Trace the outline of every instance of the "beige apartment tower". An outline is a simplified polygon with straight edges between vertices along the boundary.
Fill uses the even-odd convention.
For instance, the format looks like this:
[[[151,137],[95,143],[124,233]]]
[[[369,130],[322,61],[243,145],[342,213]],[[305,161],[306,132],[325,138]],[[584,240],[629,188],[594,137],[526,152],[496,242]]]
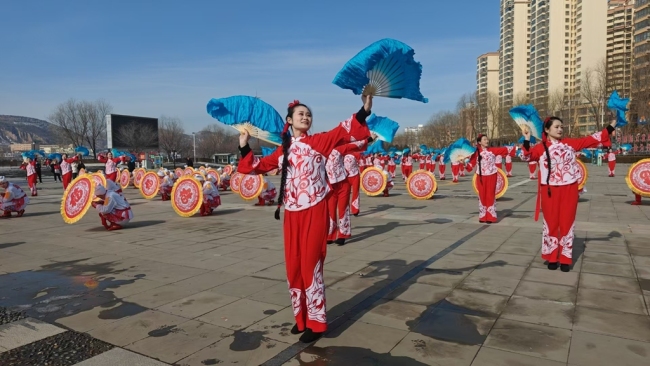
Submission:
[[[530,0],[501,0],[500,21],[499,84],[499,94],[502,107],[509,108],[527,99],[530,55],[529,51],[530,47]]]
[[[482,55],[477,58],[477,87],[476,96],[478,104],[478,133],[488,134],[489,139],[498,136],[498,131],[495,127],[494,118],[495,114],[494,112],[500,108],[499,95],[499,52],[493,52]]]
[[[630,97],[632,80],[633,30],[634,0],[610,0],[607,16],[607,93],[617,90],[622,97]]]

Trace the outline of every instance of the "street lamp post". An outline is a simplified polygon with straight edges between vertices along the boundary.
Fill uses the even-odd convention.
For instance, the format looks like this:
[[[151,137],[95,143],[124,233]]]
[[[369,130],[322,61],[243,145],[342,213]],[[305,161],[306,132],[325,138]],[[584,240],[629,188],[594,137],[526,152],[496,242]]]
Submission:
[[[193,161],[196,162],[196,133],[194,132],[192,132],[193,138]]]
[[[176,150],[172,150],[173,167],[174,169],[176,168],[175,164],[176,156]]]

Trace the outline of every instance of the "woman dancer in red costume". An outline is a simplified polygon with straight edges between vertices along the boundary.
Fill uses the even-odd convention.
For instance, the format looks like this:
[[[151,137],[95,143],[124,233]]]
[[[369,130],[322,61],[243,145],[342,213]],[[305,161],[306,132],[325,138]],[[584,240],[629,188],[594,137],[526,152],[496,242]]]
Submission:
[[[586,148],[596,147],[600,144],[610,146],[610,136],[615,130],[616,119],[606,128],[589,136],[577,139],[563,138],[563,123],[561,119],[556,117],[550,117],[545,120],[542,142],[530,148],[530,131],[524,132],[524,139],[522,161],[539,161],[538,197],[534,219],[538,220],[540,208],[544,214],[542,246],[542,258],[548,262],[548,270],[556,270],[559,266],[563,272],[568,272],[572,263],[572,253],[576,212],[578,203],[578,188],[580,171],[576,159],[576,152]]]
[[[497,223],[496,200],[496,188],[498,175],[496,161],[498,157],[513,156],[515,152],[515,148],[510,146],[506,147],[489,147],[489,141],[486,135],[479,134],[477,138],[477,151],[471,156],[469,164],[467,164],[467,171],[471,171],[475,165],[477,168],[476,173],[477,177],[476,184],[479,195],[479,223]]]
[[[354,115],[329,132],[309,135],[308,132],[312,125],[312,114],[309,108],[298,101],[289,104],[284,130],[282,134],[282,146],[278,148],[270,155],[260,159],[254,157],[248,144],[249,135],[246,131],[239,136],[240,150],[242,156],[238,169],[239,173],[247,174],[253,172],[262,174],[277,168],[281,168],[281,184],[275,217],[279,220],[281,204],[285,205],[285,216],[283,226],[286,268],[290,294],[296,324],[291,330],[292,334],[304,333],[300,338],[301,342],[310,343],[318,339],[327,329],[325,294],[325,288],[323,278],[323,266],[326,252],[329,216],[326,197],[330,193],[325,166],[327,158],[335,147],[346,143],[355,142],[362,143],[371,136],[365,121],[371,113],[372,96],[362,96],[364,106]]]

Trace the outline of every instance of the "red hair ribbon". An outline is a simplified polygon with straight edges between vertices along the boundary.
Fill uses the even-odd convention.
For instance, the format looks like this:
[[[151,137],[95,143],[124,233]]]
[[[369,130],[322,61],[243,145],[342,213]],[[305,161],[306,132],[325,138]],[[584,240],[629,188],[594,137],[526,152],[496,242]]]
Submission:
[[[300,101],[298,100],[294,100],[293,102],[289,103],[288,107],[291,108],[295,107],[295,106],[300,104]]]
[[[288,130],[290,126],[290,124],[286,122],[285,121],[284,129],[283,127],[282,135],[283,135],[288,132]]]

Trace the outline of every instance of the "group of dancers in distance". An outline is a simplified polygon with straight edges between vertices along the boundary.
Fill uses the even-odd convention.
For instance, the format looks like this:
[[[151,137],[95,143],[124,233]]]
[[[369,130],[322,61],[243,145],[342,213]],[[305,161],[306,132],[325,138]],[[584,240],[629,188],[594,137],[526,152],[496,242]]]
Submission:
[[[348,62],[335,78],[333,83],[360,96],[363,104],[359,110],[328,132],[308,134],[313,125],[312,111],[308,106],[296,100],[290,103],[284,120],[275,110],[266,112],[229,104],[226,100],[211,100],[208,104],[208,113],[221,122],[239,130],[239,149],[241,156],[236,172],[246,175],[280,171],[280,190],[273,189],[257,204],[269,204],[277,196],[275,219],[280,220],[281,207],[284,207],[283,233],[286,273],[295,322],[291,334],[301,334],[300,342],[310,343],[320,338],[327,329],[325,287],[323,272],[328,243],[344,244],[351,234],[350,214],[359,214],[359,185],[360,171],[371,166],[380,168],[389,181],[383,193],[388,197],[398,161],[377,155],[361,157],[367,145],[377,139],[385,141],[375,126],[372,111],[374,96],[409,99],[426,103],[418,87],[423,66],[413,59],[414,50],[404,43],[390,39],[384,39],[370,45]],[[554,116],[535,123],[535,137],[542,140],[532,146],[530,132],[523,128],[520,159],[539,165],[538,194],[534,219],[543,211],[542,240],[542,258],[548,262],[548,269],[568,272],[571,266],[580,173],[576,153],[583,149],[610,145],[610,136],[615,130],[615,122],[601,131],[583,138],[564,138],[562,120]],[[490,147],[488,137],[479,134],[475,147],[465,156],[456,156],[451,162],[453,182],[462,174],[475,170],[479,207],[479,222],[488,224],[497,223],[496,200],[497,166],[505,160],[507,172],[516,152],[516,146]],[[108,230],[116,230],[133,217],[130,206],[115,183],[107,174],[106,187],[98,186],[96,190],[98,201],[93,203]],[[22,216],[27,198],[20,188],[0,177],[0,187],[6,188],[2,204],[5,213],[15,210]],[[405,151],[399,161],[405,180],[412,172],[415,164],[427,170],[433,169],[436,158],[427,154]],[[254,155],[250,146],[251,130],[258,139],[263,136],[279,146],[268,155],[260,157]],[[163,170],[158,177],[168,180],[161,194],[167,200],[176,178]],[[445,178],[444,157],[438,156],[440,180]],[[248,97],[246,102],[253,106],[261,105],[260,99]],[[239,112],[248,113],[245,118],[237,118]],[[235,97],[230,101],[247,99]]]

